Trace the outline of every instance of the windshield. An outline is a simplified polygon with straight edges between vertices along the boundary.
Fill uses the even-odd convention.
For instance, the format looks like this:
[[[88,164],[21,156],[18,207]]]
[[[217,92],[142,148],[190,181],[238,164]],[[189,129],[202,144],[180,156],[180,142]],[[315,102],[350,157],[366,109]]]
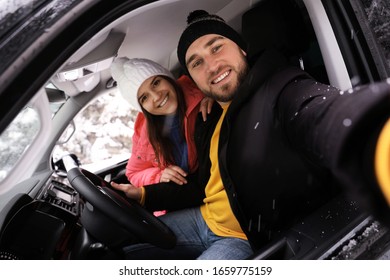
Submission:
[[[26,0],[0,0],[1,7],[0,12],[0,55],[1,59],[0,66],[0,73],[4,71],[13,61],[17,59],[21,51],[29,46],[42,34],[70,9],[74,5],[81,1],[79,0],[36,0],[32,1]]]
[[[134,122],[138,112],[134,110],[123,99],[117,90],[100,96],[87,105],[73,120],[60,138],[53,152],[53,160],[57,161],[65,154],[71,153],[77,155],[82,166],[90,171],[95,171],[99,170],[112,162],[117,162],[128,159],[130,155],[132,144],[132,138],[134,131]]]
[[[41,2],[45,2],[43,1],[19,0],[0,0],[1,7],[2,7],[0,11],[0,20],[3,20],[7,15],[8,19],[7,20],[9,23],[7,27],[10,27],[12,24],[12,22],[16,22],[21,19],[24,13],[27,13],[28,10],[32,10],[34,5],[35,6]],[[0,27],[4,28],[4,25]]]

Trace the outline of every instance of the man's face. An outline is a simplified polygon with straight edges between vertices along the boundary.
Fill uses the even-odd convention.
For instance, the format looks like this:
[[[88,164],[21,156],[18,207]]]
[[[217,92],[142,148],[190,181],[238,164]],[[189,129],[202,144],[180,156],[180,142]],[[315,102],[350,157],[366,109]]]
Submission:
[[[248,65],[246,59],[246,53],[235,43],[229,39],[217,34],[210,34],[200,37],[191,44],[186,53],[186,65],[189,73],[199,88],[208,96],[221,103],[225,103],[232,100],[238,87],[242,82],[248,71]]]

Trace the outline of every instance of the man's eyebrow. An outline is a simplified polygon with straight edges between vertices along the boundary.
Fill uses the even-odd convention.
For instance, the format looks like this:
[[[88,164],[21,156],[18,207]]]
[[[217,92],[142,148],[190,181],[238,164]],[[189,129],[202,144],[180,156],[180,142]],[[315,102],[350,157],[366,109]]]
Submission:
[[[205,48],[210,46],[216,42],[216,41],[225,39],[225,37],[219,35],[217,36],[216,36],[212,38],[206,43],[204,47],[205,47]]]
[[[225,37],[219,35],[217,36],[216,36],[210,39],[203,47],[203,48],[207,48],[214,44],[216,41],[225,39]],[[191,55],[187,61],[186,62],[186,63],[187,68],[189,64],[194,60],[197,55],[196,53],[192,55]]]

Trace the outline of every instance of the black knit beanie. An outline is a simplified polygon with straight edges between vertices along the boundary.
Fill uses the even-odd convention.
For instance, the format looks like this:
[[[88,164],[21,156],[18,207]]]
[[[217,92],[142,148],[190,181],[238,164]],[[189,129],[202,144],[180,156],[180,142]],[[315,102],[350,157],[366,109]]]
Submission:
[[[185,57],[187,50],[192,43],[197,39],[202,36],[209,34],[218,34],[223,36],[235,42],[242,50],[246,51],[246,44],[240,35],[231,27],[220,17],[216,15],[211,15],[207,12],[203,10],[195,10],[190,13],[187,18],[187,26],[180,37],[177,49],[178,60],[187,73],[188,71],[185,61]]]

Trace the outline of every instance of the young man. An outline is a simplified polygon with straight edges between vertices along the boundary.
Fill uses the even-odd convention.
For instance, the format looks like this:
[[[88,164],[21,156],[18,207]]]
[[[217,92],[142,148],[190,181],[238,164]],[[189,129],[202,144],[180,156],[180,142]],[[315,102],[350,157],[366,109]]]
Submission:
[[[199,186],[205,193],[203,204],[199,207],[172,212],[161,219],[174,231],[178,239],[176,248],[171,251],[177,258],[194,256],[200,259],[240,259],[248,257],[284,229],[289,227],[294,221],[332,196],[333,178],[348,187],[364,190],[368,187],[378,189],[373,152],[380,132],[389,115],[389,85],[385,83],[376,84],[374,91],[368,86],[355,91],[353,95],[342,92],[333,87],[316,82],[306,73],[296,68],[288,66],[279,54],[273,51],[265,51],[251,68],[248,64],[245,44],[239,35],[219,17],[203,11],[195,11],[189,15],[187,27],[182,34],[178,46],[178,57],[182,66],[204,93],[217,101],[206,122],[199,122],[197,136],[199,165]],[[144,244],[129,247],[125,250],[130,258],[141,252],[145,252],[147,257],[154,248]],[[158,187],[145,188],[145,204],[150,206],[157,192],[169,202],[169,196],[157,191]],[[122,187],[125,192],[130,193],[130,189]]]

